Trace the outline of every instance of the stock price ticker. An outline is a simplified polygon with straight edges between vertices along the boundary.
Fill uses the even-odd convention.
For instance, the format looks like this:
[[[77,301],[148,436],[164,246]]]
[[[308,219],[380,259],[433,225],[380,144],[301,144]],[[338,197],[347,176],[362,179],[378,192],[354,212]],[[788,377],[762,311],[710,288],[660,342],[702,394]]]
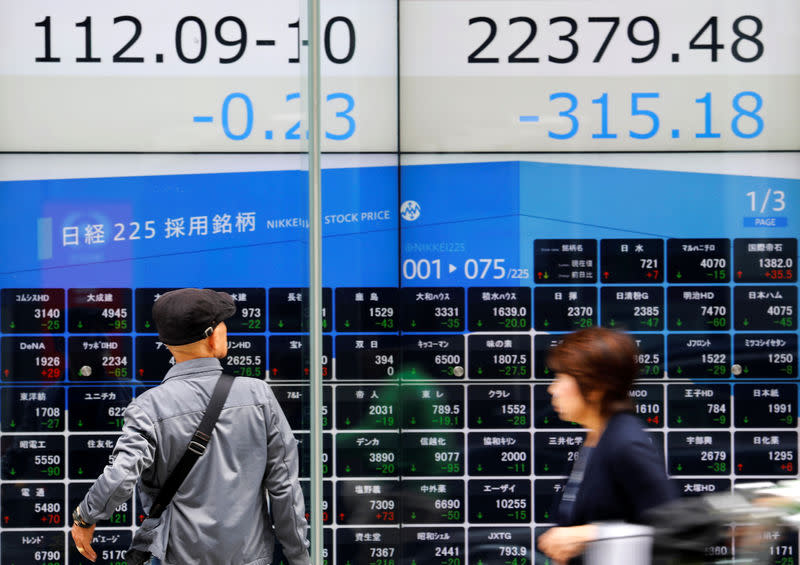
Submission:
[[[730,489],[734,480],[797,476],[797,325],[796,238],[536,239],[531,246],[533,286],[403,287],[328,287],[324,288],[323,429],[324,522],[330,551],[337,547],[336,563],[383,562],[413,555],[417,562],[505,562],[532,554],[532,526],[552,522],[552,503],[582,445],[583,432],[576,424],[560,420],[549,404],[547,354],[565,332],[600,324],[631,331],[640,349],[640,379],[630,394],[636,411],[666,461],[668,472],[687,496]],[[103,288],[4,288],[0,294],[0,379],[2,383],[2,558],[42,564],[61,560],[67,549],[62,535],[69,512],[110,459],[127,403],[148,387],[156,385],[174,360],[157,337],[150,313],[154,301],[171,287]],[[308,496],[309,451],[307,289],[302,287],[220,287],[235,298],[238,312],[229,322],[229,355],[223,362],[226,372],[270,382],[299,440],[302,483]],[[116,510],[98,531],[104,562],[114,564],[143,515],[133,499]]]

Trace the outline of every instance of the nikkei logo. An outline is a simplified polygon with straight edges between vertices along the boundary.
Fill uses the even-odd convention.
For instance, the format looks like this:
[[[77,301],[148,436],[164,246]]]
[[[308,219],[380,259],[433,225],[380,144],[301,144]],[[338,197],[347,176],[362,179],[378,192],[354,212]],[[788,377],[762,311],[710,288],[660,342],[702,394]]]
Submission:
[[[416,201],[408,200],[403,202],[400,209],[401,215],[402,218],[407,221],[413,221],[419,218],[421,214],[421,209],[419,205]]]

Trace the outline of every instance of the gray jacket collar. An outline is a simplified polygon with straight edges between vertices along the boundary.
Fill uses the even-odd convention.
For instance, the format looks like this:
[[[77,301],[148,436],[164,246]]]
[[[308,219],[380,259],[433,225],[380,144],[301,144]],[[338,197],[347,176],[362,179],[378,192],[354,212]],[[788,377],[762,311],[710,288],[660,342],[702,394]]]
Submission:
[[[209,357],[210,358],[199,358],[193,359],[176,364],[168,370],[162,382],[165,382],[173,378],[177,379],[184,378],[196,375],[200,373],[208,373],[215,370],[222,371],[221,363],[218,359]]]

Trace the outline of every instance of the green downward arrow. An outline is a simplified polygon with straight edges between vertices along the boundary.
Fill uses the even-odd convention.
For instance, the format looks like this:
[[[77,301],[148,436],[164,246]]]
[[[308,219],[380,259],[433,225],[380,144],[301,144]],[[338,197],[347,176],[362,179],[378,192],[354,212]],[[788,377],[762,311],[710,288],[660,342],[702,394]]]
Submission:
[[[349,328],[350,326],[351,325],[349,320],[345,320],[344,325],[345,327]]]
[[[482,417],[479,416],[477,419],[477,424],[479,424],[479,425],[483,423]]]
[[[345,421],[345,423],[348,427],[351,423],[351,421],[349,417],[347,417]]]
[[[79,321],[77,325],[78,329],[83,328],[83,326],[82,321]]]
[[[543,423],[545,424],[549,424],[549,418],[550,417],[546,416],[545,415]]]
[[[545,519],[549,519],[549,512],[547,511],[545,511],[544,516]]]
[[[145,328],[150,328],[151,326],[150,322],[148,321],[146,321],[144,325]]]
[[[478,374],[482,374],[483,372],[482,368],[480,366],[477,371]]]
[[[12,469],[8,472],[13,476],[16,475],[16,472],[14,468],[10,468]]]
[[[683,325],[682,321],[679,317],[676,321],[676,325],[679,327]]]
[[[278,325],[278,327],[283,328],[285,324],[284,324],[283,320],[279,320]]]
[[[748,416],[744,416],[743,421],[745,424],[749,423],[749,418]]]
[[[477,469],[479,472],[483,470],[482,464],[478,464],[477,467]]]
[[[16,323],[12,321],[11,323],[10,321],[10,328],[13,329],[16,327],[15,324]]]
[[[412,463],[411,468],[411,472],[416,472],[417,469],[416,468],[415,464]]]
[[[550,325],[549,321],[545,319],[543,323],[544,326],[547,327]]]
[[[610,326],[613,327],[617,324],[616,323],[614,319],[611,319],[609,323]]]
[[[549,471],[550,467],[549,469],[549,464],[545,463],[543,468],[545,472]]]
[[[683,467],[682,468],[682,464],[679,463],[677,466],[677,471],[682,471]]]
[[[414,512],[412,512],[411,517],[411,519],[416,519],[416,513]]]
[[[10,423],[10,427],[14,428],[15,426],[16,428],[16,424],[14,420],[13,419]]]
[[[681,416],[679,415],[678,417],[677,415],[676,422],[679,424],[681,424],[683,421]]]
[[[679,279],[683,278],[682,277],[682,274],[679,270],[676,274],[676,278]]]
[[[416,327],[417,324],[415,320],[412,320],[411,323],[411,327]]]
[[[416,424],[416,420],[415,417],[412,416],[410,422],[412,425]]]
[[[351,472],[351,469],[349,465],[347,465],[345,469],[346,474]]]
[[[743,321],[743,325],[745,326],[749,326],[749,322],[750,323],[748,318],[745,318]]]
[[[83,427],[83,423],[82,420],[79,420],[77,424],[79,428],[80,427]]]
[[[678,374],[682,374],[683,372],[682,368],[679,366],[676,371]]]
[[[85,472],[83,470],[82,468],[82,467],[78,469],[78,474],[81,475]]]
[[[482,512],[478,512],[477,517],[478,519],[482,519],[483,517],[483,516]]]

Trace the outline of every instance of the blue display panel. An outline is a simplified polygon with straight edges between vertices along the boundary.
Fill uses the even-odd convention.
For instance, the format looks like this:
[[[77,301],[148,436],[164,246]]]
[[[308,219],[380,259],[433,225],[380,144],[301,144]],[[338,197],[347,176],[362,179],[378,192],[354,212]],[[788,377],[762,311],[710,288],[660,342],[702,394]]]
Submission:
[[[640,347],[641,380],[632,394],[637,411],[675,480],[688,495],[711,484],[720,491],[739,478],[780,478],[797,476],[797,200],[800,184],[796,179],[513,161],[339,168],[323,172],[324,395],[323,424],[324,523],[331,529],[327,558],[344,565],[357,549],[364,558],[438,564],[443,559],[491,563],[533,555],[534,526],[551,522],[552,503],[584,438],[580,428],[559,420],[548,404],[546,353],[566,331],[599,324],[632,331]],[[259,172],[12,181],[0,182],[0,199],[15,210],[0,226],[0,239],[11,242],[0,270],[0,423],[3,434],[0,504],[3,556],[27,554],[22,535],[43,552],[68,551],[62,535],[72,505],[108,459],[128,400],[159,381],[171,362],[152,325],[149,308],[160,293],[181,286],[212,287],[232,293],[239,308],[230,325],[230,353],[224,364],[234,375],[270,381],[301,441],[302,469],[307,478],[307,344],[304,303],[307,299],[307,177],[299,171]],[[110,557],[124,547],[141,514],[134,501],[101,526]]]

